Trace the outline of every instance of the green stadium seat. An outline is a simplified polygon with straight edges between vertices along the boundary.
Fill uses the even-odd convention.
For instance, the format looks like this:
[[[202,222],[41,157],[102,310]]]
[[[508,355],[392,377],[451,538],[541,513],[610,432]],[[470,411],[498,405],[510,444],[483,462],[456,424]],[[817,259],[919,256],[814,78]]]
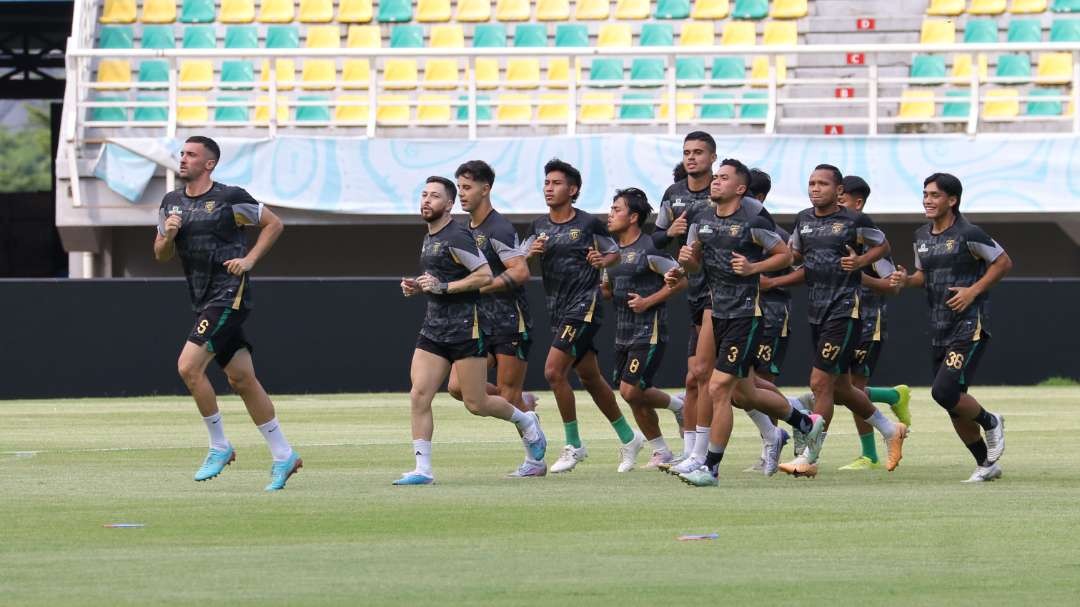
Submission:
[[[666,23],[644,23],[641,28],[639,42],[640,46],[674,46],[674,36],[673,25]]]
[[[222,82],[221,89],[244,90],[249,90],[253,87],[249,85],[230,85],[225,83],[251,83],[255,81],[254,72],[254,65],[252,61],[248,60],[224,60],[221,64],[221,70],[220,77]]]
[[[281,49],[288,48],[299,48],[299,41],[300,39],[298,27],[290,25],[272,25],[267,27],[265,46],[267,48],[277,48]]]
[[[167,82],[169,70],[168,61],[160,59],[151,59],[147,60],[142,60],[139,65],[137,81],[141,83],[154,82]]]
[[[168,109],[163,105],[158,107],[135,107],[133,115],[133,120],[137,122],[165,122],[168,118]],[[165,102],[167,98],[162,96],[154,95],[138,95],[136,101],[145,102]]]
[[[170,49],[175,48],[175,37],[174,30],[172,25],[143,25],[142,30],[141,47],[148,49]]]
[[[654,17],[658,19],[681,20],[686,19],[690,16],[691,6],[689,0],[658,0],[656,6]]]
[[[1040,20],[1036,19],[1012,19],[1009,24],[1007,36],[1007,42],[1016,43],[1036,43],[1042,41],[1042,29]]]
[[[637,81],[663,81],[665,78],[665,69],[664,60],[659,58],[637,58],[632,61],[630,78],[632,82],[632,86],[653,87],[663,86],[661,82],[649,82],[642,84],[636,84]]]
[[[500,23],[495,23],[491,24],[479,24],[475,27],[473,37],[473,46],[476,48],[499,48],[506,47],[507,43],[507,34],[505,26]]]
[[[734,103],[730,102],[736,97],[732,93],[714,92],[708,92],[703,95],[703,99],[712,101],[714,102],[703,102],[701,106],[701,118],[712,120],[729,120],[735,118],[735,110]],[[714,101],[728,101],[720,104]]]
[[[705,80],[705,61],[704,57],[687,57],[676,59],[676,80]]]
[[[1033,116],[1060,116],[1062,113],[1063,105],[1060,100],[1041,100],[1029,99],[1026,104],[1024,115]],[[1055,89],[1034,88],[1026,94],[1030,97],[1060,96],[1068,93]]]
[[[586,47],[590,46],[588,28],[582,24],[561,24],[556,27],[555,42],[555,47]]]
[[[425,46],[424,41],[424,31],[422,26],[418,25],[400,25],[391,28],[390,43],[390,48],[422,48]]]
[[[321,105],[296,105],[296,114],[295,119],[299,122],[329,122],[331,119],[331,114],[329,106],[329,98],[325,96],[300,96],[298,101],[303,102],[321,102]]]
[[[217,106],[214,112],[214,122],[249,122],[249,108],[246,106]],[[244,102],[248,100],[243,97],[235,97],[225,96],[219,98],[218,101],[225,102]]]
[[[626,104],[624,103],[620,105],[618,116],[619,120],[653,120],[655,116],[655,108],[653,103],[646,104]],[[654,99],[653,95],[646,93],[627,93],[622,96],[622,101],[642,101],[647,100],[651,101]]]
[[[134,30],[132,26],[128,25],[104,25],[100,28],[98,48],[107,49],[131,49],[134,45]]]
[[[1080,42],[1080,19],[1055,19],[1052,23],[1050,33],[1050,42]]]
[[[127,108],[119,107],[96,107],[91,109],[91,120],[96,121],[122,122],[127,120]],[[127,101],[125,97],[109,96],[99,96],[93,101],[104,102],[116,102]]]
[[[515,27],[514,36],[514,47],[547,47],[547,26],[543,24],[519,24]]]
[[[377,21],[381,23],[406,23],[413,20],[413,4],[411,0],[380,0],[378,4]]]
[[[713,81],[721,81],[732,80],[737,81],[729,84],[740,85],[746,77],[746,62],[744,57],[724,56],[718,56],[713,60],[711,75]]]
[[[601,86],[618,86],[618,83],[610,83],[607,81],[615,81],[622,80],[624,76],[623,71],[624,67],[622,58],[594,58],[590,66],[589,75],[589,85],[594,87]]]
[[[995,77],[1012,78],[1030,78],[1032,73],[1031,61],[1029,55],[1025,54],[1004,54],[999,56],[995,73]]]
[[[1063,13],[1075,13],[1080,12],[1080,0],[1054,0],[1050,8],[1052,12]]]
[[[913,60],[910,72],[910,77],[915,78],[923,78],[944,79],[947,73],[945,57],[940,55],[916,55]]]
[[[759,20],[765,18],[768,14],[769,8],[769,4],[768,0],[737,0],[731,14],[734,19],[744,19]]]
[[[971,44],[978,43],[994,43],[998,42],[998,29],[997,20],[993,18],[973,18],[968,20],[964,30],[963,42]]]
[[[214,26],[202,25],[192,25],[184,28],[182,47],[188,49],[204,49],[217,47],[216,35]]]
[[[225,48],[258,48],[259,41],[257,27],[253,26],[239,25],[226,27],[225,36]]]
[[[944,93],[946,98],[958,99],[958,101],[947,101],[943,103],[941,116],[948,118],[965,118],[969,117],[971,108],[970,99],[970,91],[966,90],[949,90]]]
[[[751,120],[762,120],[767,118],[768,112],[768,92],[762,91],[750,91],[742,94],[742,99],[743,103],[740,107],[739,115],[740,119]]]
[[[477,95],[476,117],[478,121],[488,121],[493,119],[492,105],[478,105],[482,101],[491,101],[490,95]],[[469,116],[468,95],[461,95],[458,100],[463,104],[456,107],[456,119],[460,122],[468,122]]]
[[[216,17],[215,0],[184,0],[181,11],[179,21],[183,23],[210,23],[214,22]]]

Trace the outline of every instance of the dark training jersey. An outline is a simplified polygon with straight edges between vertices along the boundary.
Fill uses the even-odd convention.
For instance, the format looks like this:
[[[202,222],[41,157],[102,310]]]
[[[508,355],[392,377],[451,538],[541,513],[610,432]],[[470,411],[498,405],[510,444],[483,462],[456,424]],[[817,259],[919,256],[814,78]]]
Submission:
[[[518,286],[511,289],[488,294],[481,294],[479,302],[481,329],[487,336],[505,336],[530,332],[532,327],[524,286]],[[494,278],[506,271],[505,262],[517,256],[524,261],[524,253],[519,248],[518,236],[511,222],[493,209],[479,226],[469,227],[474,237],[476,246],[486,259]]]
[[[861,342],[878,341],[884,341],[886,337],[886,297],[863,284],[860,288],[860,306],[859,315],[861,323]],[[896,268],[890,256],[886,256],[862,270],[864,274],[874,278],[888,278]]]
[[[586,258],[588,248],[593,248],[602,254],[617,253],[618,247],[608,233],[606,225],[595,217],[581,210],[575,210],[575,214],[570,220],[563,223],[555,223],[546,215],[532,222],[522,248],[526,252],[538,237],[546,236],[545,248],[540,262],[550,324],[553,329],[573,320],[599,324],[600,319],[599,294],[600,271],[589,264]]]
[[[423,240],[420,259],[422,272],[430,274],[441,282],[448,283],[462,279],[487,263],[477,248],[472,233],[458,222],[451,221],[435,234],[427,234]],[[429,299],[420,334],[434,342],[443,343],[461,342],[480,338],[478,303],[480,297],[477,290],[458,293],[428,294]]]
[[[251,309],[252,303],[247,274],[239,276],[229,273],[223,264],[230,259],[244,258],[247,250],[243,226],[260,224],[262,205],[243,189],[214,182],[205,194],[193,198],[186,195],[183,186],[164,195],[159,211],[158,232],[165,235],[165,221],[169,215],[181,215],[182,222],[174,242],[184,272],[193,309],[197,314],[210,307],[230,307],[234,309]]]
[[[643,234],[630,245],[619,247],[620,260],[618,264],[606,269],[612,292],[617,321],[615,342],[617,346],[651,345],[667,342],[668,334],[666,304],[662,302],[639,314],[630,309],[627,304],[631,292],[646,298],[665,288],[664,275],[667,271],[678,266],[676,261],[656,248],[650,236]]]
[[[666,232],[675,220],[685,213],[687,217],[687,225],[693,223],[697,214],[703,210],[710,213],[713,207],[710,198],[710,189],[708,185],[701,191],[690,191],[687,178],[667,187],[662,197],[655,224],[657,228],[651,236],[657,249],[665,249],[674,241],[677,247],[683,246],[686,240],[685,236],[674,239],[668,236]],[[709,294],[703,273],[688,275],[688,284],[687,297],[692,317],[709,306]]]
[[[778,287],[761,292],[761,303],[764,327],[768,328],[779,327],[781,336],[786,336],[790,313],[791,295],[788,287]],[[776,278],[790,273],[794,270],[789,266],[778,271],[763,273],[767,277]],[[790,233],[777,225],[775,231],[782,241],[786,243],[790,242]]]
[[[885,237],[868,216],[844,207],[838,207],[837,211],[823,217],[816,216],[814,208],[803,210],[798,214],[791,238],[791,247],[803,256],[809,302],[808,315],[810,324],[820,324],[827,320],[859,317],[861,272],[845,272],[841,266],[841,258],[848,256],[847,246],[857,251],[864,245],[875,246],[885,242]]]
[[[933,234],[931,223],[919,228],[915,233],[915,267],[924,272],[932,333],[932,346],[945,346],[957,342],[978,340],[982,332],[988,333],[989,309],[989,292],[981,293],[966,310],[960,313],[953,312],[946,303],[953,295],[949,287],[969,287],[985,275],[987,266],[1004,253],[1003,248],[976,225],[970,223],[962,216],[958,216],[953,225],[939,234]]]
[[[761,213],[760,203],[753,199],[744,198],[737,210],[730,215],[721,217],[714,212],[699,214],[688,236],[688,241],[700,241],[702,245],[702,268],[710,291],[712,316],[717,319],[729,319],[761,316],[759,296],[759,275],[739,276],[732,271],[731,263],[734,253],[739,253],[752,262],[759,262],[767,256],[767,252],[782,242],[775,230],[775,224],[770,217]]]

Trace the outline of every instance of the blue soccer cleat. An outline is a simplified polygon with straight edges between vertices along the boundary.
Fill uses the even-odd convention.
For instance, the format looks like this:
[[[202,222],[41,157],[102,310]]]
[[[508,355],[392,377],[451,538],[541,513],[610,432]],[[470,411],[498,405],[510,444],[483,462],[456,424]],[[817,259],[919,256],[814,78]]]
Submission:
[[[276,491],[284,488],[288,479],[303,466],[303,462],[298,453],[294,450],[292,454],[287,460],[273,463],[271,470],[271,481],[265,488],[266,491]]]
[[[403,474],[401,478],[395,480],[392,484],[397,486],[416,485],[429,485],[434,483],[434,477],[426,475],[416,471],[412,471]]]
[[[537,440],[533,441],[529,441],[523,437],[523,441],[525,445],[528,454],[531,459],[538,462],[542,462],[545,459],[547,443],[546,437],[540,425],[539,419],[535,412],[531,411],[525,414],[533,418],[538,436]]]
[[[213,478],[219,475],[224,469],[224,468],[235,460],[235,452],[232,445],[225,450],[210,449],[203,463],[194,476],[194,481],[205,481]]]

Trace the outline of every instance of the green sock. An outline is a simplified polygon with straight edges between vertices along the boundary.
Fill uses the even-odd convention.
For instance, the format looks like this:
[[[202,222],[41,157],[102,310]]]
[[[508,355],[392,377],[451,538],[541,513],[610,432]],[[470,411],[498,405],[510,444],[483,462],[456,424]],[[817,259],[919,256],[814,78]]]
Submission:
[[[618,419],[611,423],[611,424],[618,434],[620,441],[624,444],[628,443],[634,439],[634,433],[628,422],[626,420],[624,416],[620,416]]]
[[[582,445],[578,430],[578,421],[573,421],[564,423],[564,430],[566,438],[566,443],[576,448],[580,449]]]
[[[875,463],[879,462],[877,452],[874,432],[872,432],[865,434],[859,436],[862,450],[862,455]]]
[[[900,393],[894,388],[883,388],[869,387],[867,390],[868,396],[871,401],[877,403],[885,403],[890,405],[894,405],[898,403],[900,399]]]

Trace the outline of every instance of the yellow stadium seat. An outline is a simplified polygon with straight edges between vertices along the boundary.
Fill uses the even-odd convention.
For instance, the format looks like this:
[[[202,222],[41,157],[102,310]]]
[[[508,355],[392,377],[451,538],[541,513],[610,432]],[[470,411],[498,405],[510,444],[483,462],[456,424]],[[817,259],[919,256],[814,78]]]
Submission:
[[[370,63],[368,59],[351,58],[344,60],[342,72],[342,86],[346,89],[368,89],[370,82]]]
[[[418,0],[415,20],[419,22],[446,22],[450,20],[451,14],[451,9],[450,0]]]
[[[100,23],[108,23],[112,24],[121,23],[133,23],[136,19],[136,4],[135,0],[105,0],[105,4],[99,19]]]
[[[259,96],[256,101],[256,105],[254,115],[254,122],[264,124],[269,122],[271,97],[267,96]],[[289,117],[289,110],[287,98],[279,96],[276,101],[276,123],[282,123],[288,121]]]
[[[322,25],[320,26],[311,26],[307,28],[307,34],[305,44],[306,48],[340,48],[340,28],[336,25]]]
[[[333,0],[300,0],[299,11],[299,20],[304,23],[327,23],[332,21],[334,17],[333,6]]]
[[[214,71],[213,60],[189,60],[181,60],[179,74],[179,88],[191,90],[208,90],[213,87]]]
[[[336,77],[336,67],[334,59],[305,59],[303,63],[302,74],[301,78],[303,83],[302,88],[308,90],[322,90],[334,88]]]
[[[532,117],[532,107],[530,103],[525,103],[531,100],[527,94],[504,94],[499,96],[498,103],[496,110],[496,119],[498,122],[517,123],[526,123],[531,121]]]
[[[958,54],[953,56],[952,77],[954,78],[963,79],[963,82],[954,82],[954,84],[963,84],[970,81],[974,65],[973,58],[970,54]],[[988,60],[985,54],[980,53],[978,56],[978,70],[977,77],[980,82],[986,81],[988,74]]]
[[[209,121],[209,112],[206,98],[202,96],[179,96],[177,99],[177,122],[182,125],[205,124]]]
[[[769,56],[758,56],[753,59],[751,66],[751,73],[750,78],[754,87],[768,87]],[[786,58],[781,55],[776,56],[774,65],[775,69],[777,86],[783,86],[786,81]]]
[[[577,0],[575,8],[574,18],[579,21],[586,20],[604,20],[608,19],[610,12],[610,0]]]
[[[537,0],[536,19],[539,21],[566,21],[570,18],[569,0]]]
[[[410,112],[410,107],[403,104],[409,100],[408,96],[398,95],[386,95],[377,97],[377,102],[376,121],[380,124],[402,124],[409,122]],[[387,105],[399,103],[403,105]]]
[[[692,92],[679,92],[676,96],[676,122],[688,122],[693,120],[695,111],[694,96]],[[670,114],[669,105],[670,96],[666,96],[660,104],[659,115],[659,119],[663,120],[667,120]]]
[[[606,123],[615,120],[615,97],[613,93],[599,92],[587,92],[582,95],[579,116],[580,122],[602,122]]]
[[[1006,0],[973,0],[967,10],[968,14],[979,15],[998,15],[1004,13],[1006,9]]]
[[[487,22],[491,17],[491,0],[459,0],[457,4],[457,13],[455,19],[458,22]]]
[[[464,33],[462,27],[457,24],[443,24],[434,26],[431,30],[429,44],[430,48],[464,48]]]
[[[765,24],[763,35],[763,44],[768,46],[783,45],[796,45],[798,41],[797,21],[770,21]]]
[[[965,8],[965,0],[931,0],[930,4],[927,9],[926,13],[930,15],[945,16],[954,16],[962,14]]]
[[[570,115],[569,111],[568,96],[563,93],[548,93],[540,95],[540,100],[542,104],[538,106],[538,120],[542,122],[553,122],[566,123]]]
[[[529,0],[498,0],[496,6],[496,20],[501,22],[520,21],[528,21],[530,17],[531,8]]]
[[[223,23],[249,23],[253,21],[255,17],[255,9],[254,0],[222,0],[220,12],[218,16],[219,21]]]
[[[770,14],[772,18],[785,19],[795,19],[807,16],[808,12],[808,4],[807,0],[773,0]]]
[[[1048,0],[1013,0],[1009,8],[1009,12],[1015,14],[1029,14],[1042,13],[1046,11],[1048,7]]]
[[[987,90],[984,94],[983,111],[982,118],[1012,118],[1019,115],[1020,107],[1018,90],[1009,88]]]
[[[679,46],[710,46],[714,44],[715,33],[714,24],[710,21],[695,22],[688,21],[683,24],[678,42]],[[750,26],[750,31],[753,32],[753,23],[748,23]],[[737,22],[730,22],[726,25],[730,25]],[[725,27],[725,35],[727,31],[727,27]]]
[[[540,71],[539,60],[534,58],[524,58],[516,57],[508,60],[507,65],[507,88],[516,89],[534,89],[538,87],[538,82],[540,79]]]
[[[356,95],[342,95],[337,98],[334,116],[335,122],[342,123],[366,123],[368,119],[369,110],[367,97]]]
[[[347,48],[381,48],[381,36],[379,26],[373,25],[350,25],[348,30],[347,43]]]
[[[176,0],[144,0],[142,7],[142,16],[139,22],[152,24],[173,23],[176,18]]]
[[[373,11],[372,0],[341,0],[339,7],[338,17],[338,21],[344,23],[369,23],[373,17]]]
[[[384,87],[388,90],[406,90],[415,89],[417,85],[418,75],[417,61],[413,59],[393,58],[395,59],[387,59],[384,65],[383,72]]]
[[[276,59],[274,65],[273,70],[276,80],[278,90],[291,90],[295,83],[295,63],[293,59]],[[269,60],[264,60],[262,64],[260,82],[269,82],[271,71]],[[269,87],[264,85],[262,88],[266,89]]]
[[[626,23],[609,23],[601,26],[599,30],[597,45],[599,47],[627,47],[632,46],[632,31],[630,25]]]
[[[1055,52],[1053,53],[1044,53],[1039,56],[1036,75],[1037,81],[1041,84],[1067,84],[1071,81],[1073,69],[1072,53],[1068,52]]]
[[[570,75],[570,62],[569,58],[561,57],[548,58],[547,77],[546,87],[556,89],[563,89],[568,88]],[[578,83],[582,82],[582,73],[580,61],[576,61],[577,68],[575,76]]]
[[[934,91],[929,89],[909,89],[902,92],[898,118],[913,120],[932,118],[935,114]]]
[[[756,42],[756,34],[755,23],[752,21],[727,21],[724,25],[722,40],[722,45],[754,45]]]
[[[97,74],[97,83],[115,83],[116,86],[102,87],[109,89],[124,89],[128,88],[131,81],[131,67],[129,61],[125,59],[101,59],[98,65]]]
[[[494,58],[477,58],[475,61],[475,76],[477,88],[482,90],[495,89],[498,85],[500,70],[498,60]]]
[[[650,0],[618,0],[615,11],[615,18],[618,20],[641,20],[649,18],[650,14]]]
[[[691,14],[691,19],[704,20],[720,20],[726,18],[730,12],[730,4],[729,0],[695,0]]]
[[[431,89],[454,89],[460,87],[459,74],[459,63],[457,59],[434,58],[426,60],[424,72],[424,88]]]
[[[450,122],[451,116],[451,98],[447,95],[435,94],[419,95],[419,105],[417,111],[417,118],[418,122],[428,124],[445,124]]]
[[[920,42],[923,44],[953,44],[956,38],[954,21],[950,20],[939,20],[925,19],[922,24]]]
[[[288,23],[294,21],[295,13],[293,0],[261,0],[260,10],[258,17],[258,21],[262,23]]]

